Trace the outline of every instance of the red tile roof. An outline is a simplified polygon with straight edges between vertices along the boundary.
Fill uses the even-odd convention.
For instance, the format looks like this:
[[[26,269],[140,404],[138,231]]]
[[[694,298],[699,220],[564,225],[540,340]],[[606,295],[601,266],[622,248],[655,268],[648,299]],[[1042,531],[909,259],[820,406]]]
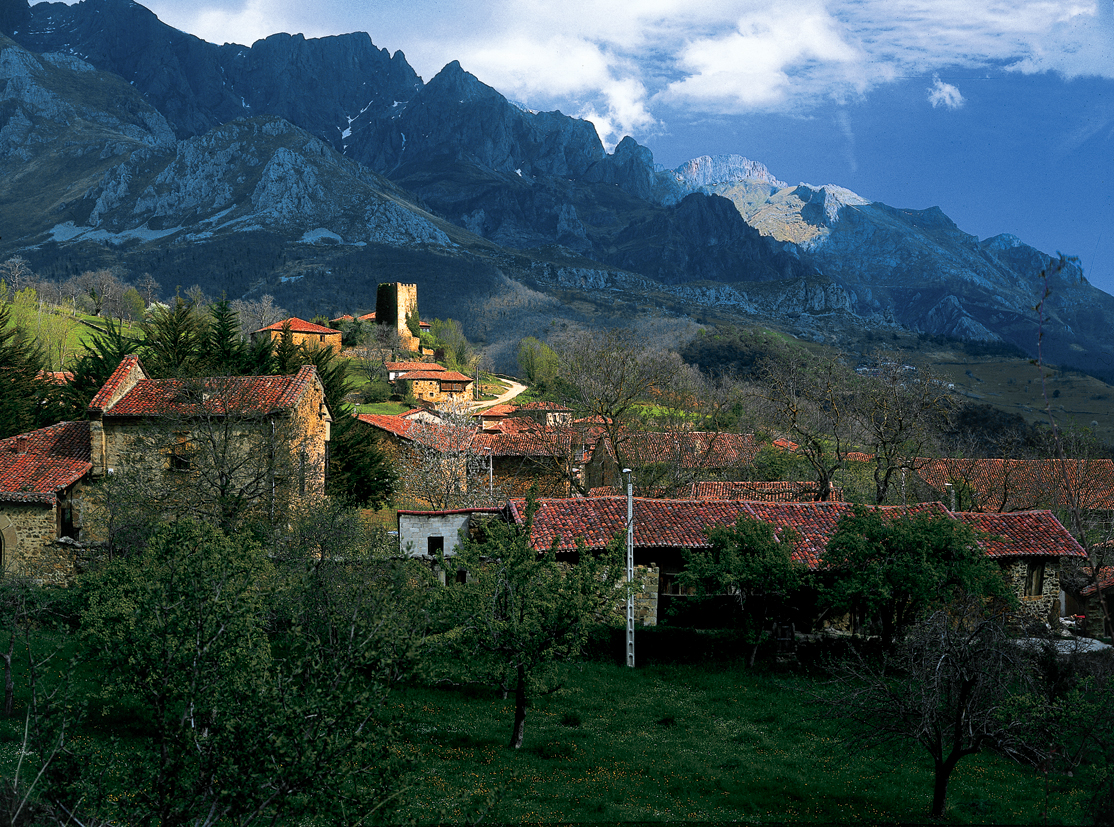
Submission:
[[[416,420],[401,415],[365,414],[358,414],[357,419],[361,422],[401,438],[406,438],[410,428],[414,425]]]
[[[686,468],[716,468],[735,467],[752,463],[759,449],[751,434],[743,434],[685,431],[675,433],[634,431],[626,433],[621,444],[625,463],[634,467],[666,461],[677,463]],[[615,455],[609,438],[603,437],[597,449],[603,448],[613,460]]]
[[[291,331],[295,333],[324,334],[340,336],[342,335],[341,331],[303,320],[292,316],[291,318],[271,324],[253,332],[258,333],[265,331],[277,331],[281,332],[288,323]]]
[[[1114,566],[1100,567],[1098,573],[1098,581],[1097,586],[1093,583],[1087,586],[1081,590],[1081,595],[1088,596],[1096,594],[1098,590],[1106,591],[1114,586]],[[1091,572],[1090,567],[1086,571]]]
[[[441,451],[464,451],[469,449],[477,434],[474,429],[449,426],[436,422],[399,416],[368,414],[358,414],[359,421],[406,441],[423,444]]]
[[[634,498],[635,546],[643,548],[709,548],[705,530],[714,525],[733,525],[740,514],[772,524],[778,537],[785,537],[787,528],[799,535],[793,558],[814,569],[819,566],[823,551],[842,517],[853,510],[852,504],[840,502],[793,503],[767,503],[720,500],[673,500]],[[549,549],[556,539],[558,551],[574,550],[579,537],[591,548],[604,548],[626,525],[626,497],[605,497],[588,499],[541,499],[535,515],[532,542],[538,550]],[[985,524],[994,530],[994,536],[981,542],[990,556],[1079,556],[1083,551],[1048,511],[1029,514],[994,515],[1000,521]],[[958,518],[980,529],[978,519],[988,515],[949,514],[940,503],[925,503],[907,507],[893,506],[876,507],[888,518],[895,519],[904,515],[930,514]],[[520,524],[524,521],[525,500],[510,500],[512,517]]]
[[[448,371],[441,367],[440,371],[436,370],[418,369],[403,374],[397,379],[406,380],[429,380],[459,382],[472,382],[472,378],[455,371]]]
[[[693,483],[687,498],[700,500],[713,499],[744,500],[770,502],[798,502],[815,501],[817,487],[815,483],[800,481],[752,481],[746,482],[705,481]],[[830,500],[839,501],[844,500],[842,488],[832,487]]]
[[[503,457],[538,457],[564,457],[569,454],[570,446],[568,435],[557,432],[551,433],[524,432],[518,433],[482,432],[477,434],[472,443],[473,449],[481,454],[486,454],[489,448],[494,456]]]
[[[134,381],[137,377],[141,380],[149,379],[137,355],[129,355],[124,358],[90,402],[88,408],[89,412],[94,415],[103,411],[112,400],[129,381]]]
[[[189,416],[204,415],[265,414],[294,408],[308,385],[316,379],[314,366],[304,365],[295,376],[212,377],[193,380],[169,379],[143,379],[102,412],[104,416],[157,416],[171,414]],[[105,392],[103,387],[94,402]]]
[[[1063,556],[1086,557],[1086,552],[1049,510],[1003,513],[954,512],[953,516],[986,535],[979,543],[991,557],[1042,556],[1059,557]]]
[[[37,503],[55,505],[57,492],[72,484],[91,470],[89,422],[62,422],[42,429],[0,440],[0,501]]]
[[[447,371],[444,367],[439,364],[432,362],[422,362],[408,361],[406,362],[389,362],[385,363],[385,368],[390,372],[403,371],[401,372],[418,371]]]
[[[929,485],[942,494],[946,483],[969,487],[977,500],[975,507],[983,511],[1015,511],[1046,507],[1066,507],[1074,493],[1079,498],[1081,506],[1089,510],[1114,510],[1114,460],[1075,460],[953,459],[918,460],[917,472]]]
[[[344,314],[340,316],[331,320],[333,322],[340,322],[353,321],[356,319],[350,314]]]
[[[40,370],[37,374],[37,378],[51,384],[60,385],[64,385],[68,384],[74,380],[74,375],[72,371],[52,371]]]
[[[358,316],[357,319],[362,322],[367,321],[376,321],[376,312],[373,312],[366,314]]]

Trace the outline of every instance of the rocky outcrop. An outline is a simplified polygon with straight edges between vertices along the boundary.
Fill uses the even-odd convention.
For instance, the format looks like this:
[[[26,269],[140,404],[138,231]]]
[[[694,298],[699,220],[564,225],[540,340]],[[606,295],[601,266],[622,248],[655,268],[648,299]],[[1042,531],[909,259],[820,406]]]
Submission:
[[[381,115],[397,101],[408,100],[422,82],[399,51],[393,56],[375,47],[366,33],[307,40],[300,35],[274,35],[249,47],[230,44],[217,46],[163,24],[152,12],[130,0],[85,0],[78,4],[44,3],[31,7],[29,18],[13,37],[24,47],[36,52],[63,51],[80,55],[98,69],[115,73],[131,83],[168,119],[178,137],[196,136],[239,116],[276,115],[290,120],[341,150],[346,134],[354,120]]]

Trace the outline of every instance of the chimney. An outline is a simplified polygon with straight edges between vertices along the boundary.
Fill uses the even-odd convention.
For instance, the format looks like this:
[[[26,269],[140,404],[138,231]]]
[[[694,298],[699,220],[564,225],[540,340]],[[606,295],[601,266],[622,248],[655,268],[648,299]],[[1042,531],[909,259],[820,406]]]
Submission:
[[[19,454],[21,455],[27,453],[28,437],[25,435],[16,435],[13,447],[13,453]]]

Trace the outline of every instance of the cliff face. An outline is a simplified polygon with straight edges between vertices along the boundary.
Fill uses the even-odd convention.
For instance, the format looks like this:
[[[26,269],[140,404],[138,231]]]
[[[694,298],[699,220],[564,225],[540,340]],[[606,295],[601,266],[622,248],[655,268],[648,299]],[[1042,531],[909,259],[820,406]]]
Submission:
[[[1008,235],[979,242],[937,210],[904,210],[873,203],[839,186],[787,185],[759,163],[738,155],[700,156],[672,170],[656,168],[650,151],[628,137],[607,154],[590,123],[555,112],[537,113],[516,106],[454,62],[424,84],[401,55],[376,48],[366,33],[312,40],[280,33],[249,46],[211,44],[167,26],[131,0],[87,0],[73,5],[0,0],[0,23],[16,42],[0,39],[0,216],[7,222],[1,255],[33,250],[70,262],[95,239],[112,244],[114,260],[187,261],[193,249],[221,248],[224,261],[244,234],[263,233],[268,254],[242,261],[236,289],[281,288],[295,307],[302,272],[358,272],[370,251],[420,284],[433,255],[441,272],[467,273],[477,285],[518,278],[552,291],[583,290],[613,308],[628,300],[704,318],[707,311],[772,318],[810,334],[899,325],[919,332],[1036,347],[1034,312],[1051,259]],[[1058,360],[1091,369],[1114,364],[1114,299],[1089,286],[1071,264],[1051,275],[1055,289],[1045,308],[1047,342]],[[332,294],[320,288],[303,299],[308,303]]]

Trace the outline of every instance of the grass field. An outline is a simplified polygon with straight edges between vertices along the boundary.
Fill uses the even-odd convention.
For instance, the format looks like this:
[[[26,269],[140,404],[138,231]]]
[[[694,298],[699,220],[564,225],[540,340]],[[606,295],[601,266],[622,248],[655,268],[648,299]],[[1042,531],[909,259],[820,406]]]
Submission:
[[[812,700],[813,693],[826,691],[822,683],[789,674],[752,672],[739,665],[649,667],[635,670],[591,662],[568,672],[563,689],[538,699],[527,715],[525,746],[516,753],[506,748],[514,704],[486,690],[412,689],[406,700],[414,732],[409,749],[425,761],[407,812],[420,822],[439,805],[449,804],[449,820],[465,819],[482,801],[497,797],[486,819],[499,823],[708,821],[860,823],[928,821],[933,776],[927,754],[898,752],[892,747],[856,754],[845,748],[841,732]],[[964,759],[951,779],[948,821],[955,823],[1042,823],[1044,777],[990,754]],[[1076,792],[1060,778],[1050,783],[1048,822],[1079,823]]]
[[[589,662],[565,668],[558,690],[537,697],[527,713],[525,744],[518,752],[508,749],[513,703],[486,687],[438,688],[419,684],[393,696],[403,735],[397,750],[417,761],[398,817],[422,823],[469,821],[482,814],[486,823],[744,822],[749,823],[926,823],[931,794],[932,770],[926,754],[888,747],[862,752],[848,751],[839,728],[813,699],[828,690],[822,680],[772,668],[748,670],[740,662],[630,669],[607,663]],[[1080,824],[1080,778],[1050,777],[1045,821],[1045,780],[1038,773],[987,753],[964,758],[951,778],[948,824]],[[76,671],[77,706],[90,702],[85,724],[70,734],[75,743],[103,757],[117,755],[116,768],[127,764],[135,738],[144,737],[132,707],[119,698],[103,698],[96,669],[87,664]],[[15,715],[0,721],[0,772],[9,779],[20,757],[26,701],[22,671],[17,662]],[[73,648],[68,645],[50,678],[59,673]]]

